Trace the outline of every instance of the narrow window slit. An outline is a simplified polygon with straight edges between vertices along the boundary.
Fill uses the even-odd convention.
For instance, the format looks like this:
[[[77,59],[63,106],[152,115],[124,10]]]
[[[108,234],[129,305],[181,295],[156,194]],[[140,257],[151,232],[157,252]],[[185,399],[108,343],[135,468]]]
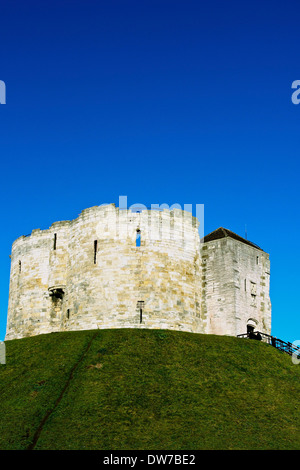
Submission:
[[[143,319],[143,315],[144,301],[138,301],[137,304],[137,308],[139,309],[140,319],[140,323],[142,323]]]
[[[141,245],[141,233],[139,229],[137,229],[136,234],[136,247],[140,247]]]
[[[54,236],[53,247],[54,250],[56,250],[57,242],[57,234],[55,232]]]
[[[21,273],[22,269],[22,264],[20,260],[19,261],[19,273]]]
[[[97,260],[97,247],[98,243],[97,240],[94,240],[94,264],[96,264]]]

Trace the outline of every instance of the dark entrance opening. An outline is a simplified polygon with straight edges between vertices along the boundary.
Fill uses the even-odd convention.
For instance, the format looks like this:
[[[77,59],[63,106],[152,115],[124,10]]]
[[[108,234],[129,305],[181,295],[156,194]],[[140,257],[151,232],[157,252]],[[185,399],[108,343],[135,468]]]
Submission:
[[[250,325],[247,325],[247,334],[253,333],[254,331],[254,327]]]

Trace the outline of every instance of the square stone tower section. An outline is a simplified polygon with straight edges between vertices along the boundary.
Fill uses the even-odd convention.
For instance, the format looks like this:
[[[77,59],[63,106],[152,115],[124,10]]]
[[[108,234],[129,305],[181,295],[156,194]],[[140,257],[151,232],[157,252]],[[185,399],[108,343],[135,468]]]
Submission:
[[[207,333],[221,335],[236,335],[245,333],[253,330],[271,334],[271,304],[269,292],[270,280],[270,266],[269,255],[256,245],[231,231],[221,227],[205,237],[201,245],[202,263],[202,311],[208,316]]]

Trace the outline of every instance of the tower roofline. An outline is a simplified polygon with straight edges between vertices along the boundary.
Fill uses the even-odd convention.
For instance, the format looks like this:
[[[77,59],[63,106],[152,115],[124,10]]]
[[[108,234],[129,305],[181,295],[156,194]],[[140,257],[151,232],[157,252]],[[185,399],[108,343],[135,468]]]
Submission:
[[[207,235],[202,239],[202,242],[206,243],[211,241],[229,237],[246,244],[251,246],[261,251],[265,251],[257,245],[250,241],[242,237],[235,233],[230,230],[223,227],[219,227],[219,228],[215,230]]]

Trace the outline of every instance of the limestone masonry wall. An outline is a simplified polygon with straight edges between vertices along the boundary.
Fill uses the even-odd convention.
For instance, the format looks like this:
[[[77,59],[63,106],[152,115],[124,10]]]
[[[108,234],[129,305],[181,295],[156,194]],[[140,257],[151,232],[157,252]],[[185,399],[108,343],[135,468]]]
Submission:
[[[271,310],[269,296],[269,256],[261,250],[229,238],[200,243],[197,219],[188,212],[178,210],[144,210],[137,212],[119,209],[111,204],[85,209],[76,220],[55,223],[47,230],[34,230],[30,236],[18,238],[12,245],[10,287],[6,340],[56,331],[108,328],[163,328],[202,333],[234,335],[245,332],[249,320],[253,321],[261,331],[270,332],[271,322]]]
[[[226,334],[234,336],[247,332],[247,325],[253,326],[255,330],[271,334],[271,304],[269,294],[269,288],[270,266],[269,255],[261,250],[231,238],[228,237],[204,243],[202,248],[203,278],[205,285],[203,292],[203,301],[204,307],[210,314],[207,326],[207,334]]]

